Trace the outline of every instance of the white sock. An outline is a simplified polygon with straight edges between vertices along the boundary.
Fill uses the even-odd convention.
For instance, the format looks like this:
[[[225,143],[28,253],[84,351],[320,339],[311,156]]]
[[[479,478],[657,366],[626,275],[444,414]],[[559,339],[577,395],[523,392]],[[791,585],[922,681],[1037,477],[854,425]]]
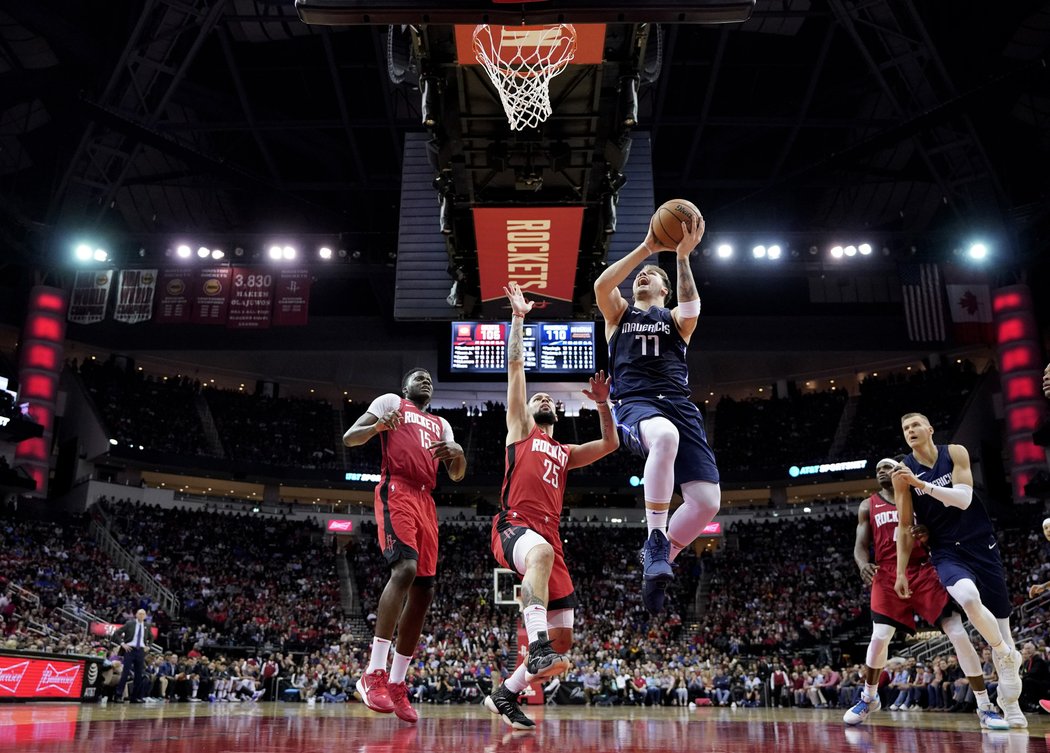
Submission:
[[[373,638],[372,647],[372,652],[368,668],[366,673],[371,673],[378,670],[386,670],[386,667],[391,641],[377,636]]]
[[[401,654],[395,650],[391,668],[389,682],[395,684],[403,682],[406,676],[408,667],[412,657]]]
[[[659,530],[666,535],[667,531],[668,509],[658,510],[652,510],[646,506],[646,513],[647,533],[650,534],[654,530]]]
[[[878,686],[865,683],[864,688],[864,692],[869,698],[874,699],[878,697]]]
[[[504,685],[513,693],[520,693],[527,688],[532,678],[527,672],[525,662],[519,664],[514,673],[504,681]]]
[[[534,604],[528,606],[523,609],[523,618],[528,638],[530,644],[537,640],[538,633],[547,629],[547,608],[543,605]]]
[[[990,702],[987,690],[977,691],[975,689],[974,694],[979,708],[980,708],[990,704]]]

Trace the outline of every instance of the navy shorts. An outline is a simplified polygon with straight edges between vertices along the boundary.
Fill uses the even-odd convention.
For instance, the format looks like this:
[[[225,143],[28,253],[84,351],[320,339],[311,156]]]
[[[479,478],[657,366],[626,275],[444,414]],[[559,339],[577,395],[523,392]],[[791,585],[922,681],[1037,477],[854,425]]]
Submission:
[[[949,588],[964,579],[973,580],[980,594],[982,602],[998,620],[1008,618],[1012,612],[1012,607],[998,545],[994,535],[974,540],[959,542],[936,548],[931,554],[931,559],[944,586]]]
[[[693,481],[719,483],[720,478],[714,454],[708,443],[701,415],[697,406],[687,400],[679,398],[629,398],[613,403],[612,410],[620,435],[623,446],[644,459],[648,452],[641,440],[639,425],[644,420],[659,416],[665,417],[679,430],[679,447],[675,462],[675,480],[679,485]]]

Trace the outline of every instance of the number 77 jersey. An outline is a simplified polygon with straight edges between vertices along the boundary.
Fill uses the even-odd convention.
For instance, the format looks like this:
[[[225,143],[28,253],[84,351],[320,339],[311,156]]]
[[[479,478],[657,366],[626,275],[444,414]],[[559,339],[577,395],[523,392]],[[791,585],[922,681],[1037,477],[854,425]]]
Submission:
[[[609,360],[612,379],[611,397],[616,401],[631,397],[688,398],[690,394],[686,358],[686,344],[679,332],[669,309],[654,306],[644,311],[630,304],[624,312],[609,343]]]
[[[570,447],[555,441],[536,426],[525,438],[506,447],[506,469],[500,497],[500,517],[514,525],[527,527],[542,532],[549,526],[557,527],[562,513],[566,471],[570,453]]]

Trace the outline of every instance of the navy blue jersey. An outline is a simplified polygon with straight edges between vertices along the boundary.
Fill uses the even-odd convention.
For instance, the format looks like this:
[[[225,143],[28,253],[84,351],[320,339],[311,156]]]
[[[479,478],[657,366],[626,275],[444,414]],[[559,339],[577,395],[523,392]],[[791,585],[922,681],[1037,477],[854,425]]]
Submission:
[[[623,314],[609,343],[609,360],[612,379],[611,398],[617,400],[639,396],[652,397],[659,395],[688,398],[690,394],[686,358],[686,343],[678,331],[669,309],[655,306],[643,311],[630,304]]]
[[[994,530],[987,511],[975,493],[972,502],[965,510],[945,505],[940,501],[912,486],[911,491],[914,512],[918,522],[929,528],[928,544],[931,552],[966,542],[986,542],[989,536],[994,536]],[[947,445],[937,445],[937,458],[932,468],[924,465],[911,454],[907,455],[903,461],[919,479],[935,486],[951,488],[954,465]]]

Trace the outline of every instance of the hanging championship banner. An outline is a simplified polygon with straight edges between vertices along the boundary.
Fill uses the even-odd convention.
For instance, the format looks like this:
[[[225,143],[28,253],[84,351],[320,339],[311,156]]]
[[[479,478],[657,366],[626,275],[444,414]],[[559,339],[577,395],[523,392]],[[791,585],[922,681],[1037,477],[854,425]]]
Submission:
[[[302,326],[307,324],[309,298],[312,280],[309,270],[300,269],[298,270],[282,270],[278,272],[276,283],[276,291],[273,310],[273,325],[278,326]]]
[[[157,273],[154,268],[144,270],[123,270],[119,273],[117,300],[113,316],[114,320],[131,324],[149,320],[152,315]]]
[[[191,309],[190,322],[197,324],[224,324],[227,319],[230,290],[230,281],[231,271],[230,267],[199,268],[196,279],[191,300]]]
[[[67,316],[69,322],[81,324],[97,323],[103,320],[114,270],[81,270],[76,273],[74,285],[69,304]]]
[[[158,323],[169,324],[190,322],[190,292],[196,280],[195,270],[179,268],[161,270],[159,281],[159,292],[154,320]]]
[[[271,325],[274,291],[274,277],[272,272],[239,267],[232,269],[232,281],[227,322],[227,327],[231,329],[268,329]]]

